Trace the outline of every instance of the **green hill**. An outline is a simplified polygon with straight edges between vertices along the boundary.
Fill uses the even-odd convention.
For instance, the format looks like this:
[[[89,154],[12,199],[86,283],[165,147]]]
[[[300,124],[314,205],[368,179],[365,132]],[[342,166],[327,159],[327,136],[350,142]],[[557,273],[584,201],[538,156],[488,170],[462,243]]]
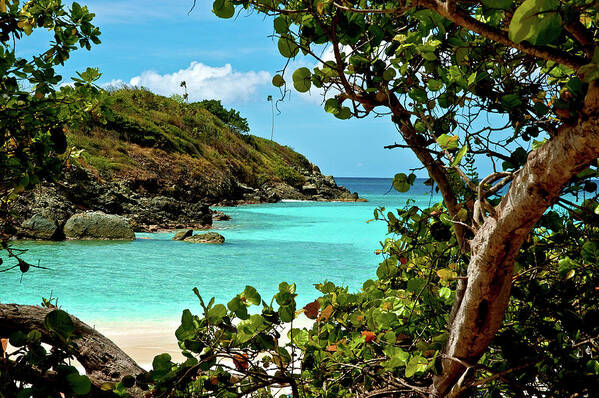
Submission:
[[[224,122],[197,103],[188,104],[154,94],[144,89],[121,89],[109,93],[106,102],[111,114],[105,124],[97,123],[87,131],[75,131],[68,134],[69,143],[79,149],[84,149],[79,161],[82,165],[94,169],[102,179],[124,178],[137,181],[143,186],[145,182],[153,184],[162,182],[172,184],[182,183],[184,187],[193,188],[193,196],[211,201],[231,198],[230,183],[232,179],[249,187],[260,188],[264,183],[282,182],[301,190],[307,178],[316,169],[304,156],[287,147],[256,136],[237,133]]]
[[[211,213],[206,205],[269,202],[287,199],[356,201],[357,196],[338,186],[331,176],[323,176],[317,167],[300,154],[287,147],[253,135],[243,134],[237,130],[247,130],[247,124],[236,111],[223,109],[217,101],[188,104],[179,100],[156,95],[146,90],[125,88],[103,94],[101,116],[84,128],[66,132],[70,150],[65,159],[66,169],[64,175],[57,183],[46,185],[23,196],[16,205],[21,220],[30,220],[23,225],[56,225],[59,231],[70,216],[83,210],[94,210],[126,216],[138,231],[211,224]],[[35,231],[25,231],[21,235],[25,237],[38,237]],[[205,108],[224,117],[231,118],[228,124]]]

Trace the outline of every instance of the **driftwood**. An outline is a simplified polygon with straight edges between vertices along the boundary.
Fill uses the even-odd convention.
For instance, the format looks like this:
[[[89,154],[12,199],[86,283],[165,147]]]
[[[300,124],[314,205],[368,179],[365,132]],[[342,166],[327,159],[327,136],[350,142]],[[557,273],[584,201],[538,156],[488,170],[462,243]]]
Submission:
[[[70,315],[74,325],[74,333],[76,337],[73,341],[77,347],[74,354],[75,357],[83,367],[96,391],[105,383],[117,383],[125,376],[130,375],[135,376],[145,372],[137,363],[110,340],[97,331],[74,316]],[[36,329],[42,333],[42,341],[47,344],[60,346],[63,344],[44,328],[44,319],[51,309],[35,306],[11,304],[0,304],[0,337],[7,337],[14,332],[19,331],[27,332]],[[129,391],[132,396],[142,396],[142,391]]]

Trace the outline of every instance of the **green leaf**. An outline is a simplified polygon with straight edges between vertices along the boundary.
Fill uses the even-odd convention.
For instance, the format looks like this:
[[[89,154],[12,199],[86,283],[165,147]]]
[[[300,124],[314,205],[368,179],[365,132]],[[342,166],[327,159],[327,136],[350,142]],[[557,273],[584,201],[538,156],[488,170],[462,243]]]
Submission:
[[[408,93],[409,97],[415,101],[422,103],[426,103],[428,100],[426,90],[423,89],[418,87],[419,88],[414,88],[409,91]]]
[[[441,148],[446,149],[457,149],[458,145],[458,141],[459,137],[457,136],[452,136],[445,134],[443,134],[438,137],[437,138],[437,142]]]
[[[406,366],[405,373],[405,377],[412,377],[417,373],[426,371],[428,364],[428,362],[426,358],[419,356],[415,356],[411,358]]]
[[[443,86],[443,82],[440,80],[435,79],[431,79],[427,81],[427,88],[432,91],[440,91]]]
[[[80,375],[76,373],[72,373],[68,375],[67,374],[66,379],[71,389],[75,394],[80,395],[85,395],[89,393],[91,389],[91,383],[88,377],[84,375]]]
[[[559,0],[526,0],[516,9],[510,23],[509,30],[509,38],[516,43],[527,41],[534,45],[546,45],[551,43],[557,39],[561,33],[562,18],[558,11],[559,4]]]
[[[218,324],[227,313],[227,308],[222,304],[217,304],[207,312],[206,317],[207,320],[212,324]]]
[[[599,361],[592,359],[594,360],[591,360],[587,361],[586,366],[587,371],[596,375],[599,375]]]
[[[289,305],[290,306],[280,306],[278,311],[281,321],[286,322],[291,322],[294,318],[294,314],[295,312],[293,306]]]
[[[166,353],[164,353],[154,357],[152,365],[155,375],[159,377],[163,376],[170,371],[172,364],[171,362],[172,356]]]
[[[450,280],[457,278],[457,272],[453,271],[448,268],[444,268],[436,271],[436,273],[439,277],[440,279],[445,281]]]
[[[464,145],[458,152],[451,163],[451,166],[454,167],[459,165],[463,157],[467,152],[468,150],[468,146],[466,145]]]
[[[274,28],[277,34],[284,34],[288,32],[289,28],[289,22],[286,16],[280,16],[276,18],[275,18],[273,22]]]
[[[189,309],[185,309],[182,314],[181,324],[176,331],[175,335],[179,341],[183,341],[191,338],[195,336],[195,328],[193,324],[193,317]]]
[[[42,334],[39,330],[35,329],[33,330],[31,330],[27,335],[27,341],[30,343],[36,343],[42,340]]]
[[[383,79],[387,81],[391,81],[396,75],[396,72],[394,68],[387,68],[383,73]]]
[[[281,55],[286,58],[292,58],[297,55],[299,51],[299,47],[295,41],[290,36],[286,35],[282,35],[278,42],[278,49]]]
[[[407,361],[409,357],[409,353],[405,351],[400,348],[393,345],[389,345],[383,349],[383,351],[387,357],[391,358],[390,359],[380,364],[388,370],[392,370],[398,367],[405,366]]]
[[[324,107],[325,111],[329,113],[336,114],[341,110],[341,105],[337,100],[336,98],[329,98],[325,103]]]
[[[242,294],[241,295],[242,298],[245,298],[247,304],[252,305],[259,305],[261,302],[261,297],[260,295],[254,287],[250,286],[246,286]]]
[[[47,329],[56,333],[61,336],[65,339],[69,338],[73,333],[74,329],[74,325],[70,316],[64,311],[56,309],[47,314],[44,320],[44,324]]]
[[[384,260],[379,266],[377,270],[377,276],[381,279],[387,279],[394,276],[399,270],[396,265],[397,261],[395,255]]]
[[[311,85],[311,73],[309,69],[304,67],[298,69],[293,73],[292,77],[294,86],[297,91],[302,92],[306,92],[310,89]]]
[[[272,79],[272,82],[273,86],[277,87],[281,87],[285,84],[285,80],[283,78],[280,74],[276,74]]]
[[[234,14],[235,10],[234,6],[232,2],[228,0],[215,0],[213,4],[213,13],[220,18],[227,19],[231,18]]]
[[[516,94],[507,94],[502,97],[501,102],[503,107],[508,110],[518,107],[522,104],[520,97]]]
[[[394,176],[392,185],[396,191],[403,193],[408,192],[415,179],[415,175],[410,173],[410,177],[403,173],[399,173]]]
[[[581,252],[583,259],[588,262],[595,263],[599,262],[599,246],[596,242],[592,241],[588,241],[583,244]]]
[[[338,112],[334,114],[336,118],[344,120],[351,118],[352,114],[350,109],[347,107],[342,107],[339,112]]]
[[[243,301],[239,295],[236,295],[227,305],[230,311],[234,312],[236,316],[243,320],[249,318],[248,312],[247,310],[247,306]]]
[[[12,346],[17,347],[21,347],[27,344],[27,335],[21,331],[16,331],[9,336],[9,342]]]
[[[575,269],[578,265],[568,257],[565,258],[559,261],[558,266],[558,272],[561,277],[566,277],[570,271]]]
[[[512,6],[513,2],[513,0],[483,0],[482,2],[485,7],[491,9],[497,9],[504,10],[508,9]]]

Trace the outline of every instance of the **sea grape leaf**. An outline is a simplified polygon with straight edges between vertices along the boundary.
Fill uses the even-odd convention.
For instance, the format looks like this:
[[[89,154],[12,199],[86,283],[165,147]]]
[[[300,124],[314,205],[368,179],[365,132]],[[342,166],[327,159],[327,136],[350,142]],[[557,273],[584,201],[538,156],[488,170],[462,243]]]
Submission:
[[[72,373],[68,375],[67,374],[66,379],[71,389],[75,394],[80,395],[85,395],[89,393],[91,389],[91,383],[88,377],[84,375],[80,375],[76,373]]]
[[[189,309],[185,309],[182,314],[181,324],[176,331],[175,335],[179,341],[183,341],[190,338],[194,337],[195,332],[195,328],[193,324],[193,317]]]
[[[511,20],[509,28],[509,39],[517,43],[527,41],[534,45],[546,45],[551,43],[559,37],[561,33],[562,18],[558,11],[559,4],[559,0],[526,0],[516,9]]]
[[[394,176],[393,180],[392,185],[398,192],[404,193],[408,191],[414,182],[416,177],[413,173],[408,176],[404,173],[399,173]]]
[[[44,320],[44,324],[47,329],[52,331],[56,333],[65,339],[69,338],[73,334],[74,330],[74,325],[70,316],[64,311],[57,309],[47,314]]]
[[[234,14],[235,10],[234,6],[232,2],[228,0],[215,0],[213,4],[213,13],[220,18],[227,19],[231,18]]]
[[[417,373],[426,371],[428,364],[428,362],[426,358],[419,356],[413,356],[409,361],[407,365],[406,364],[405,375],[407,377],[412,377]]]
[[[452,136],[445,134],[441,134],[437,139],[437,143],[444,149],[457,149],[458,145],[458,136]]]
[[[272,82],[273,86],[278,87],[280,87],[284,85],[285,84],[285,80],[284,79],[280,74],[276,74],[272,79]]]
[[[311,84],[311,73],[309,69],[304,67],[298,69],[293,73],[292,77],[294,86],[296,90],[303,93],[309,91]]]
[[[212,324],[218,324],[227,313],[227,308],[222,304],[217,304],[206,313],[206,319]]]
[[[464,145],[458,152],[451,163],[451,166],[454,167],[459,165],[463,157],[467,152],[468,150],[468,146],[466,145]]]
[[[297,55],[299,51],[299,47],[295,41],[290,36],[286,35],[282,35],[278,42],[278,49],[281,55],[286,58],[292,58]]]
[[[250,286],[246,286],[244,290],[241,295],[242,298],[246,300],[245,302],[249,305],[259,305],[261,301],[261,297],[260,295],[254,287]]]

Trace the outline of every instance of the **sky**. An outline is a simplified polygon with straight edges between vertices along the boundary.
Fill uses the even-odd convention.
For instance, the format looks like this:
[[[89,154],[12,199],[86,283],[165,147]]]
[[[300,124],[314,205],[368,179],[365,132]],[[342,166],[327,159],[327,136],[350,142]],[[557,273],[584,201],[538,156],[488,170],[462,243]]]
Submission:
[[[249,15],[244,12],[228,20],[220,19],[212,14],[210,0],[199,0],[194,9],[189,12],[194,0],[138,0],[118,1],[80,0],[80,5],[85,5],[96,14],[94,23],[100,27],[102,44],[92,47],[91,51],[78,49],[58,72],[67,80],[87,67],[97,67],[102,74],[100,85],[126,84],[146,87],[156,93],[164,95],[184,94],[179,82],[186,81],[191,101],[219,98],[225,106],[236,108],[248,121],[252,134],[268,138],[271,134],[271,104],[266,97],[272,95],[275,100],[281,97],[279,90],[271,85],[271,78],[285,65],[285,60],[278,52],[271,20],[258,15]],[[343,177],[390,177],[420,165],[411,151],[400,149],[389,150],[382,148],[401,139],[389,117],[354,120],[339,120],[324,111],[320,94],[316,92],[301,94],[293,90],[278,106],[279,110],[274,119],[274,139],[281,144],[286,145],[303,154],[321,168],[322,173]],[[49,33],[38,30],[17,44],[17,52],[24,56],[40,53],[46,47],[50,37]],[[293,66],[315,66],[315,61],[307,58],[293,60]],[[422,171],[418,176],[427,177]]]

